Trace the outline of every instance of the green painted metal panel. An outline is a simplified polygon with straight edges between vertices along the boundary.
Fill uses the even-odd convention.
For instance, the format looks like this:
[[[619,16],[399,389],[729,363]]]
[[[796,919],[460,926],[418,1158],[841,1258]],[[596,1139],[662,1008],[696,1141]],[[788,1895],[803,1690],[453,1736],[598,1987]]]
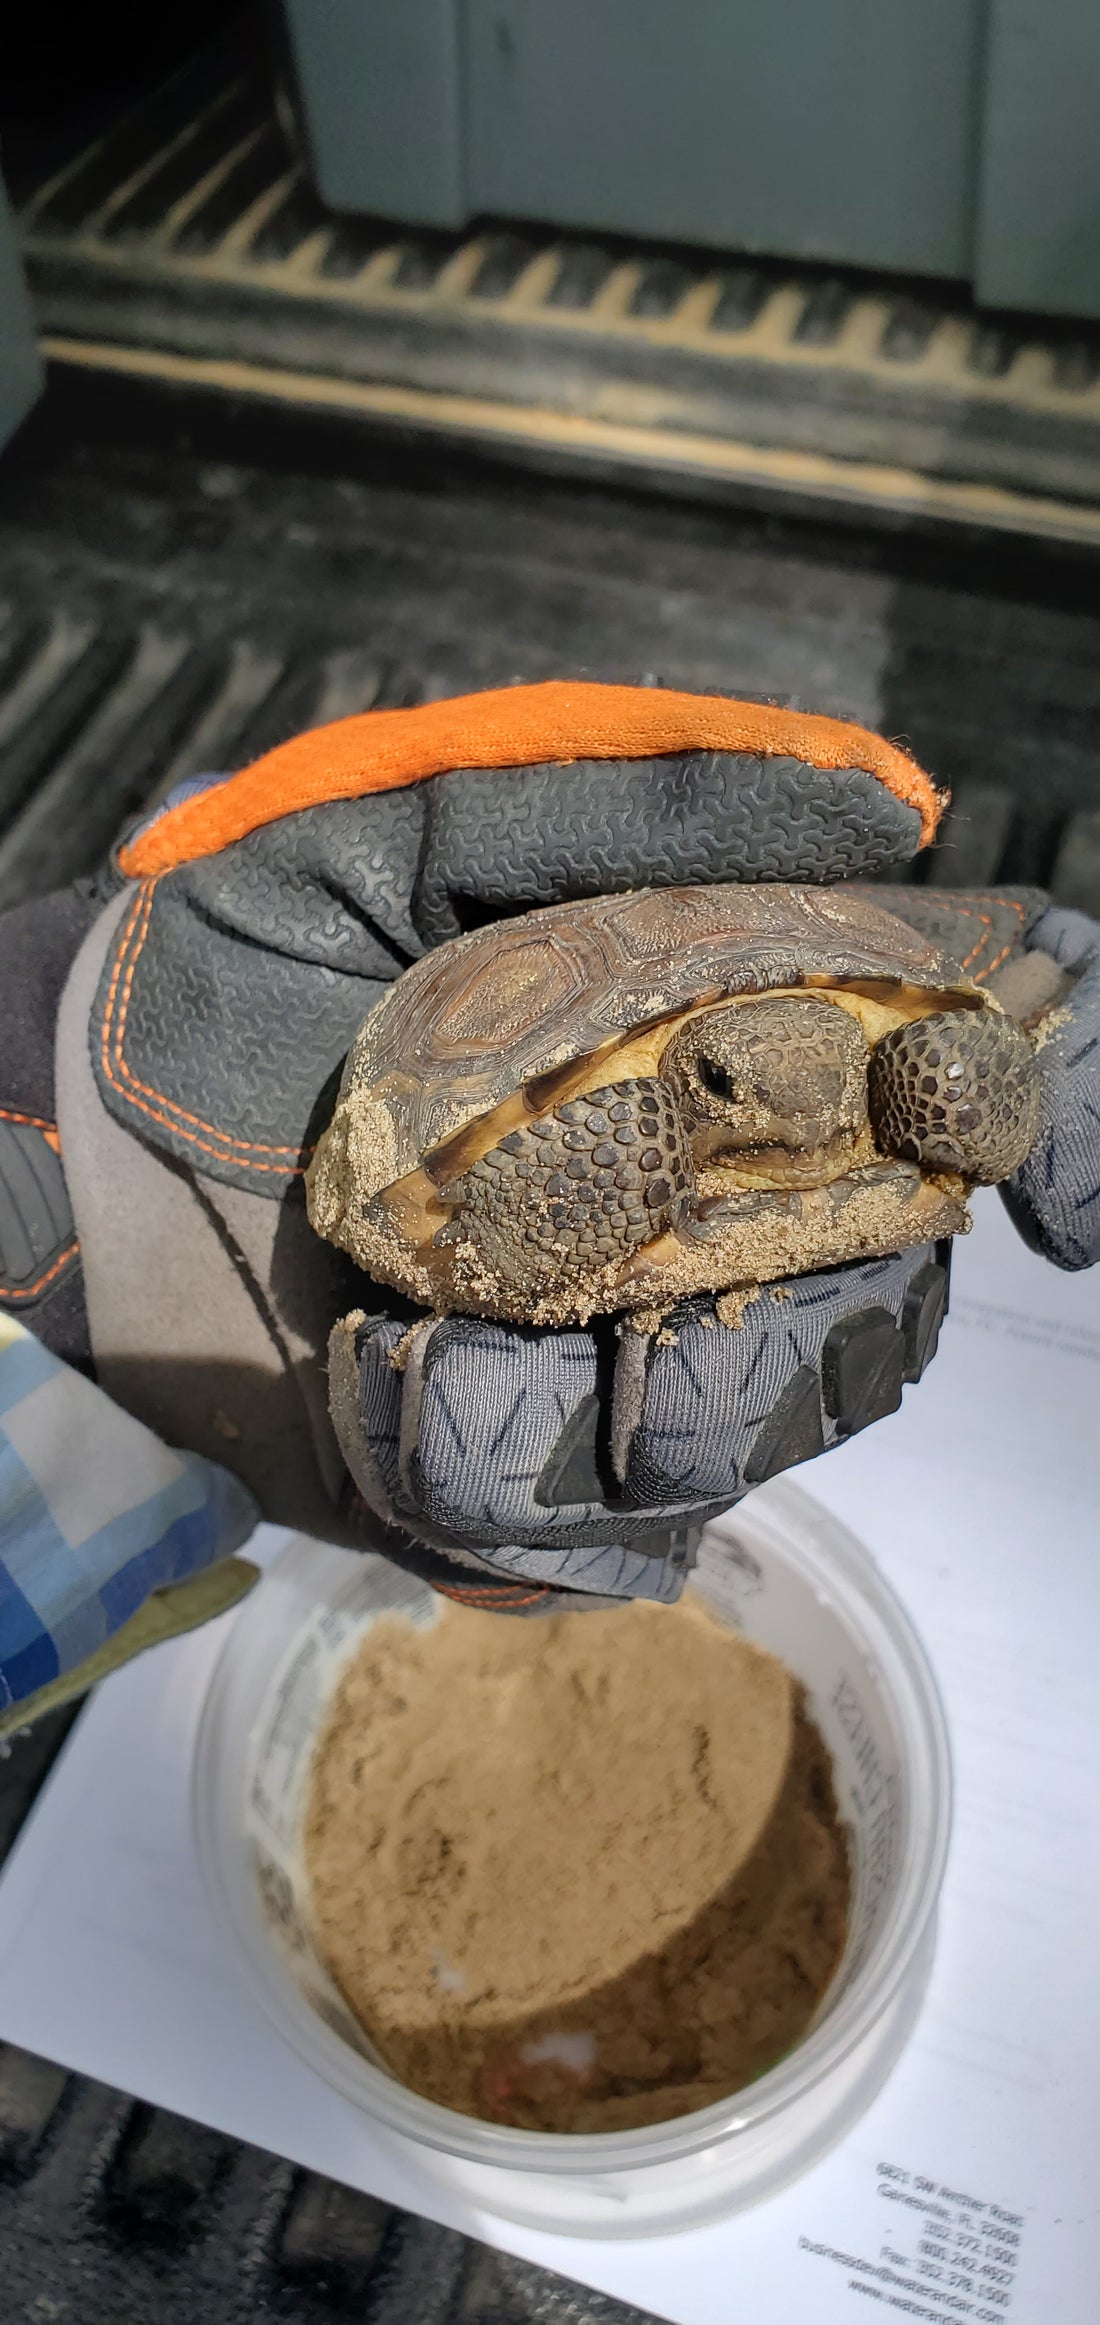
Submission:
[[[331,205],[424,225],[460,227],[479,214],[972,281],[984,304],[1100,316],[1100,0],[506,0],[503,0],[283,0],[320,191]]]
[[[985,0],[783,0],[782,7],[749,0],[466,0],[466,84],[470,194],[473,208],[750,250],[947,275],[969,272]]]
[[[990,304],[1100,317],[1100,0],[992,0],[990,24],[975,279],[978,296]]]
[[[284,0],[320,192],[334,205],[420,223],[459,225],[480,212],[944,275],[969,271],[985,0],[787,0],[781,8],[756,0],[438,0]]]
[[[290,41],[320,194],[334,208],[377,214],[423,225],[461,226],[469,216],[464,187],[457,0],[283,0]]]

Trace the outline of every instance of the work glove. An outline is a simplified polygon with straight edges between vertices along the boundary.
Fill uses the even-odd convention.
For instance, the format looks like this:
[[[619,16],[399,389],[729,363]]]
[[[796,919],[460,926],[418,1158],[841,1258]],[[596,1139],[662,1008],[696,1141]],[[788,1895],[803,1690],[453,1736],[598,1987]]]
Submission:
[[[611,889],[710,880],[866,881],[931,838],[941,803],[909,758],[861,728],[761,705],[663,691],[563,684],[363,716],[297,739],[231,779],[191,787],[122,848],[113,882],[84,902],[88,927],[67,969],[56,1040],[58,1169],[77,1247],[24,1315],[47,1338],[63,1295],[81,1289],[89,1340],[70,1321],[59,1353],[94,1365],[99,1386],[156,1435],[236,1474],[266,1516],[397,1558],[453,1595],[518,1612],[639,1595],[677,1597],[703,1522],[757,1482],[840,1441],[893,1408],[931,1355],[947,1298],[947,1250],[927,1247],[771,1287],[746,1306],[696,1297],[647,1335],[609,1325],[541,1332],[463,1318],[429,1319],[365,1278],[308,1226],[301,1177],[331,1110],[344,1056],[364,1015],[392,979],[429,947],[492,918]],[[875,887],[880,901],[918,919],[980,981],[1007,975],[1030,944],[1067,956],[1046,978],[1040,1007],[1060,1002],[1039,1064],[1049,1085],[1035,1171],[1025,1164],[1011,1198],[1029,1234],[1065,1265],[1095,1257],[1096,1217],[1081,1205],[1097,1067],[1064,1038],[1078,1011],[1096,1010],[1086,936],[1056,927],[1037,891],[974,897]]]

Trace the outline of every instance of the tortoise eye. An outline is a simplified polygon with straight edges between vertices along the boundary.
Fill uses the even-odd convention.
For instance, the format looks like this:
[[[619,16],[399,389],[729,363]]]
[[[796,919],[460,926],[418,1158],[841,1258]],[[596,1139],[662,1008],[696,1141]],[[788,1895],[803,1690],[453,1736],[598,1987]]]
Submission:
[[[703,1054],[698,1057],[696,1063],[699,1080],[707,1091],[719,1098],[728,1099],[733,1096],[733,1084],[729,1072],[714,1060]]]

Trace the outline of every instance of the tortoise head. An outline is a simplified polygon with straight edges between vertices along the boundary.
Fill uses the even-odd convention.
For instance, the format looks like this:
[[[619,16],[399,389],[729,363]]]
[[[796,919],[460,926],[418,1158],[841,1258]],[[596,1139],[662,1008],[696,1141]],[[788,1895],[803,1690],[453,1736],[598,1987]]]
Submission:
[[[858,1019],[826,999],[783,993],[696,1012],[675,1033],[661,1057],[661,1078],[670,1084],[697,1163],[724,1157],[768,1154],[806,1164],[812,1156],[824,1160],[854,1143],[867,1126],[867,1042]]]
[[[698,1012],[684,1023],[663,1052],[660,1074],[672,1087],[696,1163],[756,1159],[792,1179],[822,1166],[828,1171],[872,1132],[879,1152],[978,1181],[993,1182],[1006,1177],[1029,1150],[1038,1127],[1039,1081],[1031,1045],[1012,1019],[1000,1013],[966,1009],[935,1012],[898,1026],[870,1046],[859,1020],[834,1003],[814,996],[782,994]]]

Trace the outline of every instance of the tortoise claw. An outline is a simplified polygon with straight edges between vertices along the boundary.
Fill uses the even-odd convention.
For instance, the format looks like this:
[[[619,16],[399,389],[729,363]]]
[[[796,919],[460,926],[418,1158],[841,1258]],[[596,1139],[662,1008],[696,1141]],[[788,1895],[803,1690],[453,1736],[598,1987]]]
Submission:
[[[1028,1039],[1012,1018],[992,1011],[960,1010],[935,1014],[896,1028],[876,1043],[868,1070],[868,1101],[872,1128],[879,1150],[933,1170],[954,1172],[979,1183],[996,1183],[1008,1177],[1030,1151],[1038,1131],[1040,1086],[1038,1068]]]

